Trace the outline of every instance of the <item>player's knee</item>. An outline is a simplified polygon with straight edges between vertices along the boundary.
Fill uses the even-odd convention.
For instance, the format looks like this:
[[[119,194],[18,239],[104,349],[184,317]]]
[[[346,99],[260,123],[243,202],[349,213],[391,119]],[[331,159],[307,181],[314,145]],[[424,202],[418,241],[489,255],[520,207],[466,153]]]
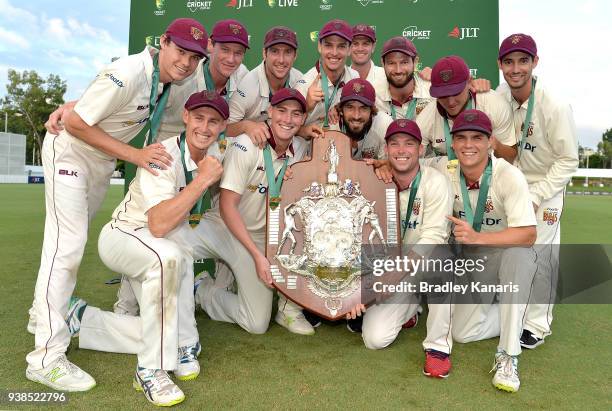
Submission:
[[[393,336],[386,333],[376,332],[370,332],[365,329],[362,332],[362,338],[364,342],[365,347],[373,350],[377,350],[385,348],[391,344],[395,338]]]
[[[265,334],[269,326],[269,319],[265,321],[262,319],[260,320],[254,320],[242,325],[244,329],[248,332],[252,334]]]
[[[173,244],[169,244],[168,246],[163,248],[163,250],[157,250],[158,257],[161,264],[165,272],[176,275],[176,274],[180,269],[182,265],[183,258],[183,254],[180,248]]]

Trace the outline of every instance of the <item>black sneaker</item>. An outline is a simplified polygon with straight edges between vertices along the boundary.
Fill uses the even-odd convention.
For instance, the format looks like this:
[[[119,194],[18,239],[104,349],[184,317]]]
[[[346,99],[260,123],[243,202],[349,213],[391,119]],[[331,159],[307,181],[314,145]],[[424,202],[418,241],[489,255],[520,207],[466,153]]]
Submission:
[[[317,315],[306,310],[303,310],[303,315],[313,328],[316,328],[320,326],[322,321],[321,317],[317,316]]]
[[[362,327],[363,319],[362,317],[358,317],[355,319],[347,320],[347,328],[350,332],[355,333],[361,333],[362,331]]]
[[[521,336],[520,341],[520,343],[521,347],[529,349],[533,349],[540,345],[544,343],[544,339],[536,338],[538,337],[534,336],[532,332],[526,329],[524,329]]]

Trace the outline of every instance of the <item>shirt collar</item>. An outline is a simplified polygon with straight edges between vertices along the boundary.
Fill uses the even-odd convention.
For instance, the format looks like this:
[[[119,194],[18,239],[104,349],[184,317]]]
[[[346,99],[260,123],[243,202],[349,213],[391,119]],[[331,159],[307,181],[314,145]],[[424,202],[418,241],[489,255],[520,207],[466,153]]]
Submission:
[[[345,64],[343,73],[340,79],[340,84],[339,82],[338,88],[341,89],[345,84],[346,77],[348,72],[348,68]],[[315,64],[316,71],[320,74],[320,60],[317,60]],[[328,87],[334,87],[333,83],[328,79]]]
[[[476,109],[477,107],[476,94],[475,94],[470,91],[469,94],[468,100],[462,110],[463,112],[467,106],[468,103],[471,99],[473,102],[473,109]],[[446,111],[442,106],[436,99],[436,103],[437,109],[440,115],[444,118],[448,118],[448,116]]]

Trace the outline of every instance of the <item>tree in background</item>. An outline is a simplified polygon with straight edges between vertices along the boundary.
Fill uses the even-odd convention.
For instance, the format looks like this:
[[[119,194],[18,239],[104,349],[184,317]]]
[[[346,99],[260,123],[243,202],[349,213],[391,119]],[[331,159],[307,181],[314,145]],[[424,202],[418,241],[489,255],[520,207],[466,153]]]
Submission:
[[[57,75],[51,74],[44,80],[35,70],[19,72],[9,68],[8,73],[7,93],[1,102],[3,111],[8,113],[9,132],[19,133],[27,135],[26,159],[33,159],[33,165],[41,165],[40,155],[44,136],[46,132],[44,124],[51,113],[64,102],[63,97],[66,91],[66,82]],[[0,121],[4,122],[3,115]]]
[[[602,168],[612,168],[612,129],[607,129],[602,136],[602,141],[598,143],[597,149],[599,154],[604,158],[604,164]]]

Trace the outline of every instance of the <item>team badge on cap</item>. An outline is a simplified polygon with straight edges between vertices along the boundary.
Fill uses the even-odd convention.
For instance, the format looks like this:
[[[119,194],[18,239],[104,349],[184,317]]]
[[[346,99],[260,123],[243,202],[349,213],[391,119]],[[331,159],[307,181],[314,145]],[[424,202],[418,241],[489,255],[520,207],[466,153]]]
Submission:
[[[196,40],[201,40],[204,36],[204,32],[196,27],[191,26],[191,34],[195,41]]]
[[[478,117],[477,114],[473,113],[469,113],[464,115],[464,118],[466,122],[472,122]]]
[[[363,85],[359,83],[354,83],[353,86],[353,91],[358,94],[363,90]]]
[[[229,27],[233,34],[239,34],[241,31],[242,27],[236,24],[230,24]]]
[[[451,70],[444,70],[440,72],[440,77],[443,82],[447,82],[451,79],[453,75],[453,71]]]
[[[521,41],[521,37],[520,35],[517,35],[513,36],[511,40],[512,44],[517,44]]]
[[[407,126],[407,122],[403,120],[400,120],[398,123],[399,127],[403,128]]]

